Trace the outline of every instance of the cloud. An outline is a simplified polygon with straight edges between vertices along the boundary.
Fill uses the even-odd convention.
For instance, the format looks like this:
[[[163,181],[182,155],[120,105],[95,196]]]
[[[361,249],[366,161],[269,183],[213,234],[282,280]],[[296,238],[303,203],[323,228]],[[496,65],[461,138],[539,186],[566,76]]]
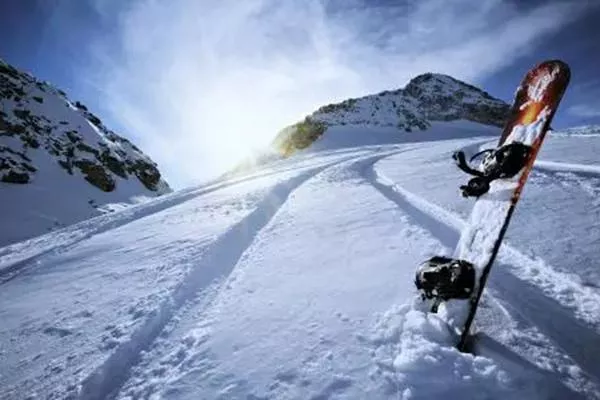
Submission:
[[[600,105],[596,104],[578,104],[568,108],[568,113],[576,117],[587,118],[600,118]]]
[[[224,172],[254,147],[265,145],[283,127],[298,120],[319,106],[347,98],[402,86],[413,76],[428,71],[443,72],[471,82],[483,79],[513,62],[532,48],[542,38],[576,18],[584,10],[570,2],[552,3],[524,11],[507,1],[493,0],[483,1],[455,0],[450,8],[444,0],[417,0],[401,2],[370,2],[354,0],[218,0],[136,0],[118,9],[119,22],[115,40],[99,40],[93,48],[93,61],[89,73],[111,115],[163,168],[171,182],[180,186]],[[103,11],[102,15],[112,17],[116,13]],[[103,4],[98,10],[106,10],[105,1],[97,0]]]

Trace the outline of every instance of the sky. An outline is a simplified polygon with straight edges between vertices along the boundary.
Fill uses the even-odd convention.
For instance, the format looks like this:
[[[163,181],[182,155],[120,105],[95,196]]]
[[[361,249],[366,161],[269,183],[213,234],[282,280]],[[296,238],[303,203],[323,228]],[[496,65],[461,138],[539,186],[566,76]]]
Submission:
[[[213,177],[234,166],[241,158],[269,143],[277,132],[325,104],[404,86],[412,77],[425,72],[445,73],[481,87],[493,95],[509,102],[525,71],[544,59],[561,58],[572,67],[572,82],[553,124],[555,128],[600,123],[600,0],[242,0],[0,0],[0,58],[66,91],[72,100],[81,100],[112,129],[133,141],[155,160],[173,187],[180,188]]]

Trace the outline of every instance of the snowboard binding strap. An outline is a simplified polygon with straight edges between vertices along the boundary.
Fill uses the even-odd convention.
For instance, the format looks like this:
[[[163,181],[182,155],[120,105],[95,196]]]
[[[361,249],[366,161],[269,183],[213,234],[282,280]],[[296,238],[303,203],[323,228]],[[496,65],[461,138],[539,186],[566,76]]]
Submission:
[[[460,187],[463,197],[478,197],[488,192],[492,181],[497,179],[512,178],[526,165],[531,153],[531,147],[520,142],[512,142],[495,149],[487,149],[479,152],[472,156],[467,163],[464,151],[458,151],[453,154],[453,158],[460,169],[469,174],[475,176],[467,184]],[[480,169],[473,168],[469,164],[482,155],[485,155],[480,165]]]
[[[430,299],[434,300],[431,310],[431,312],[436,312],[439,305],[442,301],[446,301],[450,299],[467,299],[472,295],[475,285],[475,270],[473,265],[467,261],[454,259],[447,257],[439,256],[435,256],[421,264],[416,271],[415,285],[420,292],[423,300]]]

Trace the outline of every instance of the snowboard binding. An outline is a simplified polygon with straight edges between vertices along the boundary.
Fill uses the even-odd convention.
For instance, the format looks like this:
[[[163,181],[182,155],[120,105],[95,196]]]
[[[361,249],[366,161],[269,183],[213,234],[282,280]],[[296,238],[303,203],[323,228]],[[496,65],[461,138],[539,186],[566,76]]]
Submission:
[[[415,285],[420,292],[423,300],[428,299],[434,299],[431,311],[435,313],[440,303],[452,299],[467,299],[472,295],[475,285],[475,270],[473,265],[467,261],[454,259],[447,257],[439,256],[435,256],[421,264],[416,271]]]
[[[512,142],[495,149],[487,149],[479,152],[472,156],[467,163],[464,151],[458,151],[453,154],[453,158],[460,169],[469,174],[475,176],[467,184],[460,187],[463,197],[478,197],[488,192],[490,187],[490,182],[497,179],[512,178],[526,165],[531,153],[531,147],[520,142]],[[485,155],[478,169],[472,168],[469,164],[481,155]]]

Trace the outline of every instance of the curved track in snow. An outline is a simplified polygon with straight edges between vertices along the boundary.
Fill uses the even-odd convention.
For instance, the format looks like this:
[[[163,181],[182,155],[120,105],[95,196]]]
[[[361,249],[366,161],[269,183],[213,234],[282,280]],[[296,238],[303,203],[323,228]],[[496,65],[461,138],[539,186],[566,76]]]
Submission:
[[[600,165],[579,164],[571,163],[566,163],[550,161],[539,160],[535,162],[534,167],[535,169],[555,172],[568,172],[578,174],[582,176],[595,177],[600,177]]]
[[[132,304],[130,310],[135,321],[133,331],[127,332],[112,324],[106,325],[114,339],[105,338],[102,345],[108,352],[107,357],[82,378],[79,385],[67,387],[68,395],[59,386],[53,396],[76,396],[83,399],[103,399],[111,396],[128,377],[130,368],[136,364],[142,351],[148,348],[178,311],[191,299],[205,292],[209,293],[214,283],[225,279],[256,235],[269,222],[295,189],[325,169],[350,159],[356,158],[373,152],[360,150],[343,152],[312,160],[306,165],[294,166],[270,172],[260,172],[256,174],[174,194],[143,205],[114,214],[102,216],[29,241],[4,248],[0,273],[1,282],[7,286],[16,281],[28,280],[37,275],[51,274],[55,269],[60,276],[66,268],[52,260],[59,260],[65,255],[68,261],[72,251],[86,246],[96,238],[105,237],[104,233],[116,231],[132,222],[158,215],[162,212],[223,189],[262,178],[290,175],[266,191],[254,206],[252,211],[236,223],[230,226],[207,246],[199,241],[197,250],[184,254],[184,264],[195,260],[166,296],[149,311]],[[42,333],[67,338],[74,333],[72,328],[49,327],[44,329]],[[20,390],[27,390],[27,386],[19,388],[5,385],[5,394],[10,398]],[[59,374],[65,367],[59,367],[47,375]],[[82,314],[86,318],[91,317],[93,312],[85,309]],[[13,288],[5,287],[5,294],[14,292]],[[104,275],[110,279],[111,273],[107,271]],[[181,243],[189,239],[179,239]],[[50,323],[60,324],[59,320]],[[170,245],[162,243],[168,249]]]
[[[409,361],[407,370],[396,369],[402,354],[395,353],[403,327],[415,330],[414,320],[382,328],[370,339],[376,315],[397,304],[408,304],[414,295],[412,280],[415,263],[430,253],[451,250],[457,242],[469,203],[457,203],[444,189],[459,179],[447,171],[450,151],[461,146],[472,152],[490,138],[470,138],[457,140],[375,146],[310,154],[249,176],[221,181],[178,193],[0,250],[0,300],[16,303],[0,309],[0,317],[8,316],[7,325],[0,330],[0,340],[18,333],[20,340],[11,362],[15,369],[0,378],[6,398],[19,398],[22,389],[54,398],[109,399],[142,399],[154,397],[208,398],[399,398],[414,389],[417,397],[426,392],[431,383],[418,381],[424,366],[442,373],[454,390],[470,390],[459,374],[472,376],[485,395],[497,398],[493,361],[462,355],[449,345],[441,350],[460,367],[455,371],[445,371],[444,359]],[[562,397],[597,397],[600,369],[596,354],[600,353],[600,292],[550,263],[509,243],[503,246],[475,322],[487,335],[478,340],[480,354],[540,376]],[[539,161],[532,176],[540,187],[548,175],[556,176],[558,188],[575,184],[589,195],[596,193],[595,180],[600,178],[599,166]],[[22,287],[46,299],[49,285],[59,293],[43,311],[21,292]],[[442,196],[442,201],[425,196],[423,192]],[[67,349],[67,340],[83,349]],[[386,318],[395,321],[399,316],[392,311]]]
[[[159,305],[157,310],[131,336],[130,340],[120,344],[106,361],[83,381],[79,397],[83,399],[103,399],[119,388],[129,375],[129,370],[139,359],[141,352],[149,347],[159,334],[182,306],[216,281],[221,281],[229,275],[243,253],[263,227],[269,222],[295,189],[327,167],[313,169],[289,180],[275,185],[256,206],[252,212],[215,240],[201,257],[200,261],[193,266],[181,283],[167,299]]]
[[[527,332],[518,338],[520,343],[512,343],[512,348],[502,348],[503,355],[512,354],[508,359],[511,364],[516,363],[555,382],[572,380],[573,369],[584,368],[583,374],[598,378],[600,373],[592,357],[586,351],[590,348],[578,345],[576,341],[561,338],[573,335],[584,340],[588,345],[599,344],[596,330],[573,316],[572,304],[564,305],[546,293],[555,294],[553,285],[566,277],[559,273],[551,276],[550,281],[529,281],[517,278],[515,274],[523,274],[525,269],[539,271],[540,267],[553,270],[538,260],[534,260],[505,245],[501,259],[504,263],[497,266],[501,273],[496,274],[497,284],[489,286],[497,299],[488,294],[480,312],[480,325],[484,330],[493,332],[499,330],[506,335],[508,328]],[[377,162],[388,157],[400,157],[412,148],[403,149],[349,160],[334,166],[341,171],[356,171],[377,190],[409,216],[417,226],[422,227],[447,248],[454,248],[464,222],[462,218],[415,195],[392,183],[374,169]],[[184,346],[176,351],[172,349],[172,341],[186,342],[187,338],[174,339],[169,332],[180,330],[179,321],[203,320],[208,317],[201,312],[222,289],[216,288],[210,299],[202,298],[188,308],[183,308],[166,330],[164,340],[164,346],[159,343],[135,369],[135,375],[126,389],[120,396],[137,398],[142,393],[150,394],[147,382],[152,380],[153,372],[161,369],[157,365],[190,370],[191,366],[185,366],[189,351]],[[563,365],[550,372],[518,356],[519,351],[526,351],[543,342],[545,348],[535,355],[538,362],[562,359]],[[590,384],[587,378],[582,378],[570,383],[592,394],[596,389],[594,384]],[[485,347],[479,350],[484,354],[503,346],[500,342],[481,339]],[[592,301],[600,300],[593,292],[575,285],[572,289]],[[552,309],[554,318],[545,316],[541,311]],[[565,393],[574,398],[576,394],[565,389]],[[582,314],[588,316],[590,310],[583,309]],[[243,251],[249,249],[250,241]],[[161,381],[157,376],[155,385]],[[236,261],[228,264],[233,267]],[[537,273],[531,273],[534,279]],[[210,358],[207,352],[204,357]],[[206,361],[204,368],[210,363]]]
[[[308,165],[290,166],[284,166],[271,170],[261,171],[240,177],[235,177],[222,181],[218,181],[204,185],[198,188],[185,189],[172,194],[165,195],[157,198],[148,203],[135,206],[117,212],[96,217],[33,239],[7,246],[0,249],[0,285],[12,279],[24,270],[39,264],[42,258],[66,252],[71,247],[94,236],[120,227],[137,220],[176,206],[192,199],[229,187],[254,180],[287,172],[300,171],[313,168],[330,163],[327,156]],[[331,152],[331,158],[338,158],[340,162],[348,158],[356,157],[372,151],[363,149],[349,149],[347,150]]]
[[[597,306],[600,302],[600,293],[590,288],[571,281],[571,276],[556,271],[542,260],[530,258],[509,245],[505,243],[502,247],[499,256],[499,260],[514,260],[518,263],[510,268],[523,279],[531,280],[535,285],[541,287],[551,296],[565,290],[564,284],[573,293],[577,293],[577,302],[562,298],[565,306],[572,307],[576,315],[593,325],[600,327],[600,322],[595,314]],[[456,243],[461,231],[467,222],[456,214],[410,192],[389,180],[381,173],[372,169],[366,172],[366,176],[376,188],[410,214],[423,226],[436,235],[441,242],[452,249]],[[558,289],[554,286],[558,284],[562,285]],[[538,276],[542,271],[542,276]]]
[[[600,364],[597,356],[600,352],[600,321],[597,314],[600,301],[600,293],[596,290],[573,281],[572,276],[557,271],[540,259],[532,259],[505,243],[502,247],[490,280],[483,304],[480,308],[476,324],[484,331],[502,331],[502,323],[506,330],[535,328],[535,334],[548,337],[559,353],[564,352],[570,360],[562,360],[566,364],[580,367],[596,384],[600,384]],[[373,164],[363,173],[373,186],[410,215],[414,222],[425,228],[450,250],[455,246],[466,221],[458,215],[431,202],[407,190],[389,179]],[[537,169],[596,176],[600,171],[600,167],[540,161],[536,165]],[[520,347],[519,343],[513,343],[515,351]],[[485,353],[488,349],[482,348],[480,352]],[[545,343],[546,351],[551,343]],[[490,292],[497,298],[491,297]]]
[[[356,154],[336,161],[317,168],[313,168],[273,187],[256,206],[253,212],[231,227],[221,236],[217,238],[202,255],[199,262],[194,265],[182,282],[142,325],[133,333],[128,341],[121,343],[105,361],[83,380],[78,396],[83,399],[103,399],[115,394],[130,375],[130,371],[140,360],[141,353],[149,349],[167,325],[175,319],[184,318],[187,310],[184,306],[191,302],[195,303],[194,313],[207,306],[221,290],[219,286],[225,282],[242,256],[267,224],[274,218],[278,211],[288,200],[291,194],[307,182],[324,171],[344,163],[357,164],[373,163],[380,159],[406,150],[393,150],[371,155]]]

